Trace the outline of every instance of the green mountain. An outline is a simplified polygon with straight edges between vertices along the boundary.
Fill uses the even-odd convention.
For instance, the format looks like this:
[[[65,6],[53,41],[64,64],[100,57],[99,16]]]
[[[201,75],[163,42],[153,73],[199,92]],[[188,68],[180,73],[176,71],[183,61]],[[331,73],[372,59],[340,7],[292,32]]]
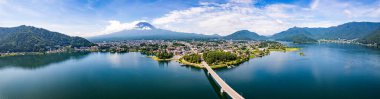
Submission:
[[[308,43],[314,42],[318,41],[313,38],[311,38],[315,36],[313,35],[305,29],[303,28],[293,27],[295,28],[291,28],[285,31],[279,33],[272,36],[272,38],[277,40],[293,42],[298,43]]]
[[[15,27],[9,28],[0,28],[0,52],[31,52],[46,51],[52,48],[55,48],[59,46],[67,46],[71,45],[73,47],[79,47],[90,46],[94,44],[85,39],[80,37],[71,37],[57,32],[53,32],[45,29],[22,25],[22,26]]]
[[[364,37],[363,38],[358,40],[360,43],[369,44],[375,44],[379,46],[380,46],[380,28],[374,31],[368,35]]]
[[[276,34],[271,37],[273,39],[279,40],[284,39],[290,39],[295,36],[300,38],[301,37],[304,39],[316,39],[314,40],[323,39],[359,39],[364,37],[368,35],[377,29],[380,28],[380,23],[372,22],[351,22],[340,25],[326,28],[301,28],[297,27],[291,28],[287,30]]]
[[[136,24],[134,28],[118,32],[103,35],[87,38],[91,41],[97,42],[100,41],[111,41],[130,40],[143,40],[141,39],[150,40],[174,40],[193,39],[209,39],[220,38],[220,36],[216,35],[207,35],[191,33],[178,32],[167,30],[155,28],[154,26],[146,22],[141,22],[137,24]]]
[[[261,36],[254,32],[253,32],[246,30],[241,30],[236,32],[235,32],[232,34],[228,35],[224,37],[223,38],[223,39],[227,39],[240,40],[263,40],[267,38],[265,36]]]
[[[58,53],[42,55],[24,55],[9,57],[0,57],[0,70],[6,68],[16,68],[31,69],[35,69],[44,67],[49,65],[50,64],[58,63],[64,61],[71,59],[80,59],[85,57],[90,54],[88,53],[90,52],[80,52],[76,53]]]
[[[273,39],[283,39],[289,37],[300,35],[302,35],[310,37],[315,36],[313,35],[308,31],[304,28],[294,27],[292,28],[287,29],[289,30],[283,31],[272,36]]]
[[[283,38],[277,39],[283,41],[287,41],[295,43],[313,43],[318,41],[314,39],[309,37],[304,34],[298,34],[300,35],[295,35],[289,36],[285,38]]]
[[[323,34],[321,34],[325,36],[321,36],[322,38],[329,39],[339,39],[337,38],[346,39],[353,39],[362,38],[368,35],[372,32],[379,28],[380,28],[380,23],[370,22],[349,22],[351,23],[347,23],[333,27],[328,28],[326,32]],[[314,31],[313,32],[314,34]]]

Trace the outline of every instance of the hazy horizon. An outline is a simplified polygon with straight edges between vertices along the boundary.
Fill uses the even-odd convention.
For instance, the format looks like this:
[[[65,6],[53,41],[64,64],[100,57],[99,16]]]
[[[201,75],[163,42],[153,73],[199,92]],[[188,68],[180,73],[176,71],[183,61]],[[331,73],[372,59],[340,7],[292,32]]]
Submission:
[[[113,0],[90,0],[86,1],[80,0],[70,0],[60,1],[54,0],[50,1],[34,0],[0,0],[0,27],[12,27],[22,25],[33,26],[43,28],[73,36],[88,37],[98,35],[111,33],[133,28],[134,25],[139,22],[148,22],[157,27],[163,29],[181,32],[196,33],[211,35],[216,34],[224,36],[239,30],[249,30],[265,36],[271,35],[295,26],[300,27],[328,27],[350,22],[380,22],[380,0],[362,0],[358,1],[352,0],[345,1],[337,0],[289,0],[275,1],[253,0],[193,0],[189,1],[175,0],[129,0],[125,1]]]

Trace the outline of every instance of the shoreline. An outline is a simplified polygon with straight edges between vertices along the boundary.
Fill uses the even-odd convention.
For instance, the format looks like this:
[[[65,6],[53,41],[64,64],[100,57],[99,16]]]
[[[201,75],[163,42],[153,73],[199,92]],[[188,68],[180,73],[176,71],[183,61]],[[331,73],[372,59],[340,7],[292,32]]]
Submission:
[[[155,56],[146,56],[154,60],[159,61],[164,61],[177,60],[172,58],[168,59],[161,59]]]
[[[51,54],[56,54],[54,53],[39,52],[18,52],[16,53],[10,53],[0,54],[0,58],[7,57],[21,56],[30,55],[42,55]],[[65,52],[56,52],[59,53],[67,53]]]
[[[231,65],[231,67],[235,67],[235,66],[243,63],[248,61],[253,58],[257,58],[256,57],[253,57],[249,58],[243,58],[227,62],[222,63],[217,65],[210,65],[211,68],[214,69],[230,68]],[[177,60],[175,61],[181,64],[186,65],[197,68],[202,69],[205,67],[201,64],[192,63],[180,58],[181,59],[175,59],[174,57],[169,59],[159,59],[158,57],[154,56],[145,56],[152,59],[156,61],[168,61]],[[51,53],[35,52],[22,52],[15,54],[11,55],[3,56],[5,55],[0,56],[0,58],[7,57],[17,56],[32,55],[41,55],[54,54],[58,54],[56,53]],[[58,52],[61,53],[78,53],[76,52]],[[290,52],[292,51],[288,51],[286,52]],[[77,51],[80,52],[82,51]]]
[[[89,51],[77,51],[73,52],[58,52],[52,53],[38,52],[25,52],[11,53],[7,53],[5,56],[4,54],[0,55],[0,58],[12,57],[19,56],[27,56],[42,55],[46,55],[57,54],[72,53],[81,53],[85,52],[85,53],[87,52],[92,53]]]
[[[214,65],[210,65],[211,68],[214,69],[229,68],[229,66],[235,66],[243,63],[248,61],[250,61],[248,60],[258,57],[254,55],[252,56],[247,57],[249,58],[244,58],[232,61],[226,62],[225,62],[222,64]],[[270,51],[276,51],[289,52],[293,52],[301,50],[301,48],[293,47],[289,47],[285,48],[285,50],[281,49],[267,49]],[[191,63],[183,59],[179,59],[181,60],[176,61],[182,64],[187,65],[198,68],[204,68],[203,65],[194,63]]]
[[[181,60],[176,61],[184,65],[187,65],[198,68],[202,69],[205,67],[201,64],[198,64],[189,62],[183,59],[179,59]]]
[[[355,42],[345,42],[331,41],[325,41],[321,40],[323,41],[319,40],[320,41],[316,43],[328,43],[343,44],[348,44],[359,45],[363,46],[376,48],[380,48],[380,46],[377,44],[367,44],[354,41]]]
[[[270,51],[277,51],[288,52],[292,52],[301,50],[301,48],[293,47],[288,47],[284,49],[267,49]]]
[[[251,57],[246,58],[242,58],[235,60],[227,62],[225,62],[215,65],[210,65],[211,68],[215,69],[228,68],[233,67],[237,65],[241,64],[247,61],[248,61],[253,58],[257,58],[256,57],[254,54],[255,57],[249,56]],[[168,59],[161,59],[155,56],[146,56],[156,61],[167,61],[176,60],[176,62],[178,62],[184,65],[187,65],[193,67],[202,69],[204,68],[202,64],[200,64],[192,63],[180,58],[179,59],[173,58],[175,57]],[[19,56],[28,55],[42,55],[51,54],[55,54],[55,53],[37,52],[20,52],[18,53],[7,53],[7,55],[1,55],[0,58],[5,57]],[[288,47],[290,48],[280,49],[267,49],[270,51],[275,51],[292,52],[297,51],[301,49],[302,48],[298,48]],[[58,52],[61,53],[73,53],[71,52]],[[82,51],[77,51],[80,52]]]
[[[240,60],[229,61],[231,62],[226,62],[223,64],[214,65],[210,65],[211,68],[214,69],[228,68],[230,66],[238,65],[243,63],[247,61],[249,61],[249,59],[238,59]],[[205,67],[201,64],[198,64],[189,62],[183,59],[179,59],[181,60],[176,61],[182,64],[187,65],[198,68],[202,69]]]

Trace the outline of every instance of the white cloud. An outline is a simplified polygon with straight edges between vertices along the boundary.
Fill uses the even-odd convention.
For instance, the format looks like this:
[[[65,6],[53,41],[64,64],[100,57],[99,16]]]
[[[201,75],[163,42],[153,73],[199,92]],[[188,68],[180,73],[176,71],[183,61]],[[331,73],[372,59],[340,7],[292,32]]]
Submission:
[[[30,25],[40,27],[74,36],[92,36],[116,32],[132,28],[138,21],[132,21],[130,20],[141,19],[147,20],[157,27],[170,30],[195,33],[227,35],[236,31],[245,29],[256,32],[263,35],[270,35],[285,30],[294,26],[305,27],[326,27],[340,24],[352,21],[365,21],[380,22],[380,0],[375,0],[365,3],[359,0],[314,0],[309,4],[283,4],[279,3],[269,4],[257,8],[254,4],[265,0],[230,0],[226,3],[202,2],[199,3],[200,6],[179,10],[171,11],[161,17],[153,18],[148,14],[142,18],[135,18],[134,13],[125,12],[127,8],[121,10],[119,2],[115,2],[105,8],[97,8],[91,5],[92,1],[87,4],[73,4],[71,0],[0,0],[0,27],[6,27],[22,25]],[[152,10],[145,7],[143,10]],[[117,20],[107,21],[111,19],[119,19]],[[157,10],[168,10],[164,8]]]
[[[318,7],[319,3],[320,0],[313,0],[313,1],[310,6],[311,9],[316,9]]]
[[[78,9],[73,6],[68,7],[67,3],[63,1],[55,0],[0,0],[0,27],[13,27],[21,25],[28,25],[47,29],[52,31],[56,31],[62,33],[73,36],[85,36],[94,35],[94,32],[102,31],[99,29],[103,21],[95,20],[96,16],[87,17],[91,15],[85,15],[81,13],[77,13]]]
[[[107,26],[106,27],[100,34],[106,34],[110,33],[117,32],[129,29],[133,29],[137,23],[141,22],[145,22],[145,20],[135,21],[128,23],[121,23],[120,21],[112,20],[110,22],[109,20],[109,25]]]
[[[380,12],[379,0],[373,2],[375,4],[361,4],[360,2],[352,1],[324,0],[315,0],[307,7],[303,7],[298,5],[288,4],[271,4],[261,8],[253,6],[255,2],[250,0],[230,0],[230,2],[223,4],[204,2],[202,2],[200,7],[193,7],[188,9],[172,11],[162,17],[151,20],[157,27],[176,31],[187,32],[209,34],[214,34],[227,35],[239,30],[245,29],[253,31],[263,35],[271,35],[295,26],[304,27],[327,27],[353,21],[380,21],[379,11]]]
[[[345,11],[344,9],[344,13],[349,17],[353,16],[352,15],[352,12],[351,11],[346,9]]]
[[[194,17],[192,16],[198,16],[202,13],[209,9],[213,9],[211,7],[209,8],[202,8],[194,7],[196,8],[191,8],[187,10],[175,11],[170,12],[170,13],[165,15],[165,17],[159,18],[155,20],[154,19],[154,23],[159,24],[171,23],[184,20],[185,19],[189,19]]]
[[[240,3],[249,4],[253,3],[253,0],[230,0],[231,3]]]
[[[3,4],[4,4],[8,1],[4,0],[0,0],[0,5]]]
[[[153,20],[153,24],[161,28],[177,31],[210,34],[214,34],[225,35],[229,34],[238,30],[246,29],[265,34],[277,32],[280,30],[283,30],[287,28],[282,20],[277,18],[289,18],[289,16],[281,13],[283,8],[289,8],[294,7],[289,5],[274,5],[266,7],[265,10],[257,8],[253,6],[249,5],[244,5],[245,3],[249,3],[253,2],[234,0],[230,2],[225,4],[203,3],[201,7],[195,7],[187,9],[188,10],[173,11],[167,14],[162,17]]]

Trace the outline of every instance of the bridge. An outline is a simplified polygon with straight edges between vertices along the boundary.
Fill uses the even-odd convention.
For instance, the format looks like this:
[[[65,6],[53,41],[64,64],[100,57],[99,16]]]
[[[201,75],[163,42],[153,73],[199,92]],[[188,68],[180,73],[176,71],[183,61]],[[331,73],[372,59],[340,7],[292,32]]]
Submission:
[[[244,97],[243,97],[233,89],[225,82],[224,81],[224,80],[220,78],[216,72],[204,61],[202,59],[202,64],[205,68],[207,71],[210,76],[211,74],[211,76],[221,88],[219,89],[221,89],[220,92],[222,93],[224,92],[228,94],[231,98],[236,99],[244,99]]]
[[[226,93],[232,98],[235,99],[244,99],[244,97],[243,97],[233,89],[225,82],[224,81],[223,79],[219,77],[217,73],[204,61],[202,57],[201,58],[202,62],[201,62],[204,67],[207,71],[208,72],[207,74],[211,75],[211,79],[212,77],[216,82],[221,88],[220,87],[220,92],[223,93],[225,92]],[[179,42],[183,44],[184,44],[190,48],[193,53],[196,53],[191,45],[191,44],[184,42]]]

